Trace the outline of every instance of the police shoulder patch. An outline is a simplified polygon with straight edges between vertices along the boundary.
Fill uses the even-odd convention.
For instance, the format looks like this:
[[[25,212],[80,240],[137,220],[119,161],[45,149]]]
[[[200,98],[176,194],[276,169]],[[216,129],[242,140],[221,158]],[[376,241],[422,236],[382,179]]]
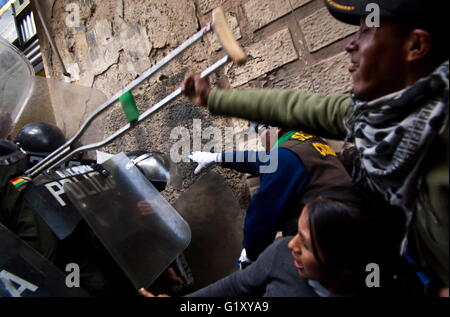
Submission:
[[[9,181],[16,189],[20,189],[25,185],[33,181],[32,180],[30,177],[23,176],[19,176],[21,177],[18,177]]]

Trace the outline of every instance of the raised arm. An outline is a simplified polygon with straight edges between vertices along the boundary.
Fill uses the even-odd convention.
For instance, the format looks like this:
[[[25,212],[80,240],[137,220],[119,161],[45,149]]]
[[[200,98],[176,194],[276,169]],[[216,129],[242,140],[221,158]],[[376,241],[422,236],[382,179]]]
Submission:
[[[350,115],[350,97],[346,95],[327,95],[311,94],[296,90],[232,90],[212,89],[207,78],[201,79],[199,74],[188,74],[185,79],[183,85],[184,92],[196,105],[208,107],[211,113],[242,118],[252,121],[266,123],[277,126],[303,131],[323,137],[338,139],[344,139],[347,133],[344,122],[345,118]]]
[[[297,90],[228,90],[212,89],[209,95],[208,102],[208,109],[214,114],[231,116],[243,118],[251,121],[268,123],[274,126],[281,126],[292,129],[301,130],[306,132],[324,137],[339,139],[344,139],[347,133],[344,123],[345,117],[349,115],[350,111],[349,107],[350,99],[348,95],[327,95],[310,94]]]

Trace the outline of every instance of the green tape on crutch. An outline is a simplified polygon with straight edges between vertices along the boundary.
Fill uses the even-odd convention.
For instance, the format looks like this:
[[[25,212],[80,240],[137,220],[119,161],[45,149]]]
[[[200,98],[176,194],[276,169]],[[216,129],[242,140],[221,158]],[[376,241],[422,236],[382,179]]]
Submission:
[[[131,92],[126,92],[128,93],[123,94],[119,99],[124,112],[127,119],[129,123],[131,123],[139,119],[140,114],[137,108],[135,100]]]

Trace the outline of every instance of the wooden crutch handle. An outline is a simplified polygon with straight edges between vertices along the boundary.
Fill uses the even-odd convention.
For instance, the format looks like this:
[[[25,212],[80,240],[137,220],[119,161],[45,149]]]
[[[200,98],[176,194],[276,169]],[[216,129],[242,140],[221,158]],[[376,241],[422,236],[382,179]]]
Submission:
[[[229,27],[227,22],[222,7],[217,7],[219,8],[214,9],[212,13],[213,28],[219,39],[223,47],[229,56],[236,64],[240,65],[244,64],[247,60],[247,55],[239,44],[234,37]]]

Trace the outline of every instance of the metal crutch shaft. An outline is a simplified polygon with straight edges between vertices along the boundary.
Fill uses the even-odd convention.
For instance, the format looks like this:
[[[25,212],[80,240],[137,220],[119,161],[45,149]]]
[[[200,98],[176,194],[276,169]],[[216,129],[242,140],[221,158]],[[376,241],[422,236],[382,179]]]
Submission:
[[[93,150],[100,148],[112,142],[142,122],[151,115],[160,109],[180,96],[183,92],[182,88],[179,88],[159,102],[142,114],[134,124],[128,124],[120,129],[114,134],[108,138],[100,142],[84,146],[74,150],[70,153],[65,156],[58,161],[49,168],[50,170],[58,166],[64,162],[68,159],[77,154],[84,151]],[[208,76],[229,62],[230,60],[229,56],[226,56],[220,60],[201,73],[201,77],[203,78]]]
[[[86,131],[94,119],[119,100],[122,95],[131,91],[149,77],[162,68],[169,62],[212,30],[213,28],[219,39],[228,56],[224,58],[204,72],[202,75],[205,76],[222,66],[231,59],[239,65],[242,65],[247,60],[247,56],[235,39],[228,25],[223,11],[220,7],[213,10],[212,16],[213,22],[204,27],[197,33],[159,62],[144,73],[138,78],[100,107],[88,118],[77,132],[69,141],[32,168],[24,173],[28,176],[33,177],[49,167],[53,168],[67,159],[83,149],[91,149],[100,147],[107,144],[130,129],[143,120],[149,115],[161,107],[177,97],[182,93],[181,89],[176,91],[172,94],[137,118],[137,120],[116,132],[113,136],[101,142],[88,146],[82,147],[63,157],[68,152],[72,149],[72,145],[81,138],[82,134]]]
[[[132,90],[140,85],[147,79],[158,71],[162,69],[171,61],[206,35],[212,31],[212,25],[208,24],[181,45],[152,67],[145,72],[125,88],[112,97],[91,115],[73,137],[66,143],[32,168],[26,171],[25,174],[31,177],[33,177],[43,171],[54,162],[60,158],[63,154],[67,153],[67,148],[70,148],[73,143],[76,142],[89,127],[92,122],[107,109],[116,103],[123,94]]]

